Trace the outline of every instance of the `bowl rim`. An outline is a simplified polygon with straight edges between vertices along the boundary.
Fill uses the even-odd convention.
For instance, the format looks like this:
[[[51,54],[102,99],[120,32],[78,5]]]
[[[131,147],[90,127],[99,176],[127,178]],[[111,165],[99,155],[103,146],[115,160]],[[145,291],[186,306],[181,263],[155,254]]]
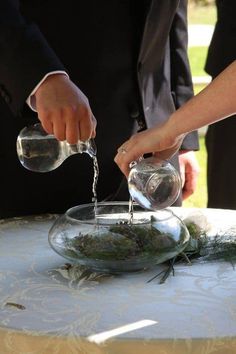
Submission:
[[[134,202],[133,205],[135,207],[139,207],[141,210],[137,212],[142,213],[143,213],[148,216],[149,214],[150,216],[150,220],[147,220],[147,222],[143,222],[142,225],[149,224],[150,224],[151,218],[151,216],[155,216],[157,222],[163,222],[169,219],[174,216],[175,217],[181,221],[182,221],[171,209],[167,208],[162,209],[158,210],[150,210],[142,208],[138,203]],[[88,220],[84,220],[75,218],[70,215],[73,211],[77,209],[77,210],[88,207],[95,208],[95,203],[91,202],[92,203],[79,204],[81,205],[74,206],[68,209],[65,213],[60,216],[65,216],[69,219],[75,222],[81,223],[89,225],[93,225],[97,222],[95,217],[93,221]],[[102,202],[97,202],[97,207],[102,206],[125,206],[129,207],[129,201],[100,201]],[[168,215],[166,217],[160,218],[156,217],[157,213],[158,214],[162,214],[165,213]],[[111,224],[107,223],[103,223],[99,225],[102,226],[111,226]],[[136,222],[137,223],[133,223],[133,225],[141,225],[140,223]],[[129,212],[129,210],[127,210],[127,215]]]

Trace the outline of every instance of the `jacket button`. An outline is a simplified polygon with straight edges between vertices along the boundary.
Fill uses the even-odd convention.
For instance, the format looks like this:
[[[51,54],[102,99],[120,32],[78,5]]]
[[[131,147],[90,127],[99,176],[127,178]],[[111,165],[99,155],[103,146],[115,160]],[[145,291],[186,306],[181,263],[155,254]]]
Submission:
[[[4,98],[5,102],[9,104],[11,101],[11,99],[9,95],[7,94],[6,93]]]
[[[131,111],[130,115],[132,119],[133,118],[135,119],[139,117],[140,113],[137,109],[133,109],[135,110]]]
[[[0,94],[5,101],[6,103],[10,103],[11,101],[11,99],[4,86],[2,85],[0,85]]]

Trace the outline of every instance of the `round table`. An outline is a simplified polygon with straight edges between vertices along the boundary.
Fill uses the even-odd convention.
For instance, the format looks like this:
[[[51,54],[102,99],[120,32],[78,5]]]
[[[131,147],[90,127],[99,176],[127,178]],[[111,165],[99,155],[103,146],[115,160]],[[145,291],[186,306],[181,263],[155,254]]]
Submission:
[[[121,354],[125,353],[146,354],[168,353],[175,354],[210,354],[214,353],[231,354],[236,353],[236,271],[230,263],[222,261],[194,262],[191,266],[183,262],[175,266],[175,276],[170,275],[164,284],[159,284],[158,278],[148,282],[153,276],[167,265],[161,265],[146,271],[121,275],[100,275],[84,271],[78,266],[68,266],[67,261],[55,253],[48,244],[48,231],[55,219],[55,214],[0,220],[0,353],[30,354],[71,354],[75,353],[102,354]],[[201,221],[204,216],[209,227],[209,236],[236,225],[236,210],[172,208],[176,214],[183,218],[189,215],[200,215]]]

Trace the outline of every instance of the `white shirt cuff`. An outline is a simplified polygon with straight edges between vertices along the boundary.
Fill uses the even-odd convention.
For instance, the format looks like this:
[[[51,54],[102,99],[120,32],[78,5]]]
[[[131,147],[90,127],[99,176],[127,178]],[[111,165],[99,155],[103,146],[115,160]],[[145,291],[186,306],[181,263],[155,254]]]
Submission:
[[[34,89],[28,97],[26,101],[26,102],[33,111],[37,112],[36,108],[35,95],[34,95],[37,90],[40,86],[46,79],[48,76],[56,74],[63,74],[69,77],[67,73],[64,71],[55,71],[47,73]]]

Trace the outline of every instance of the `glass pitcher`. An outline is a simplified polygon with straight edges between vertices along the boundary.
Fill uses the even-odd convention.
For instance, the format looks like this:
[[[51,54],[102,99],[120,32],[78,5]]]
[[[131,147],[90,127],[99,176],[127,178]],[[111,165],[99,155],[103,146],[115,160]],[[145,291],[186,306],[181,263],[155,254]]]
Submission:
[[[128,178],[128,184],[129,192],[133,200],[137,202],[141,206],[146,209],[153,210],[158,210],[163,209],[173,204],[179,196],[181,189],[181,180],[178,172],[170,162],[159,159],[153,156],[148,158],[142,159],[138,162],[135,161],[130,164],[131,169]]]
[[[65,141],[59,141],[51,134],[47,134],[40,123],[35,124],[22,129],[17,139],[17,154],[22,165],[27,169],[37,172],[48,172],[53,170],[62,164],[65,159],[74,154],[81,153],[87,153],[92,157],[96,156],[97,149],[93,138],[84,142],[79,140],[77,144],[70,144]]]

